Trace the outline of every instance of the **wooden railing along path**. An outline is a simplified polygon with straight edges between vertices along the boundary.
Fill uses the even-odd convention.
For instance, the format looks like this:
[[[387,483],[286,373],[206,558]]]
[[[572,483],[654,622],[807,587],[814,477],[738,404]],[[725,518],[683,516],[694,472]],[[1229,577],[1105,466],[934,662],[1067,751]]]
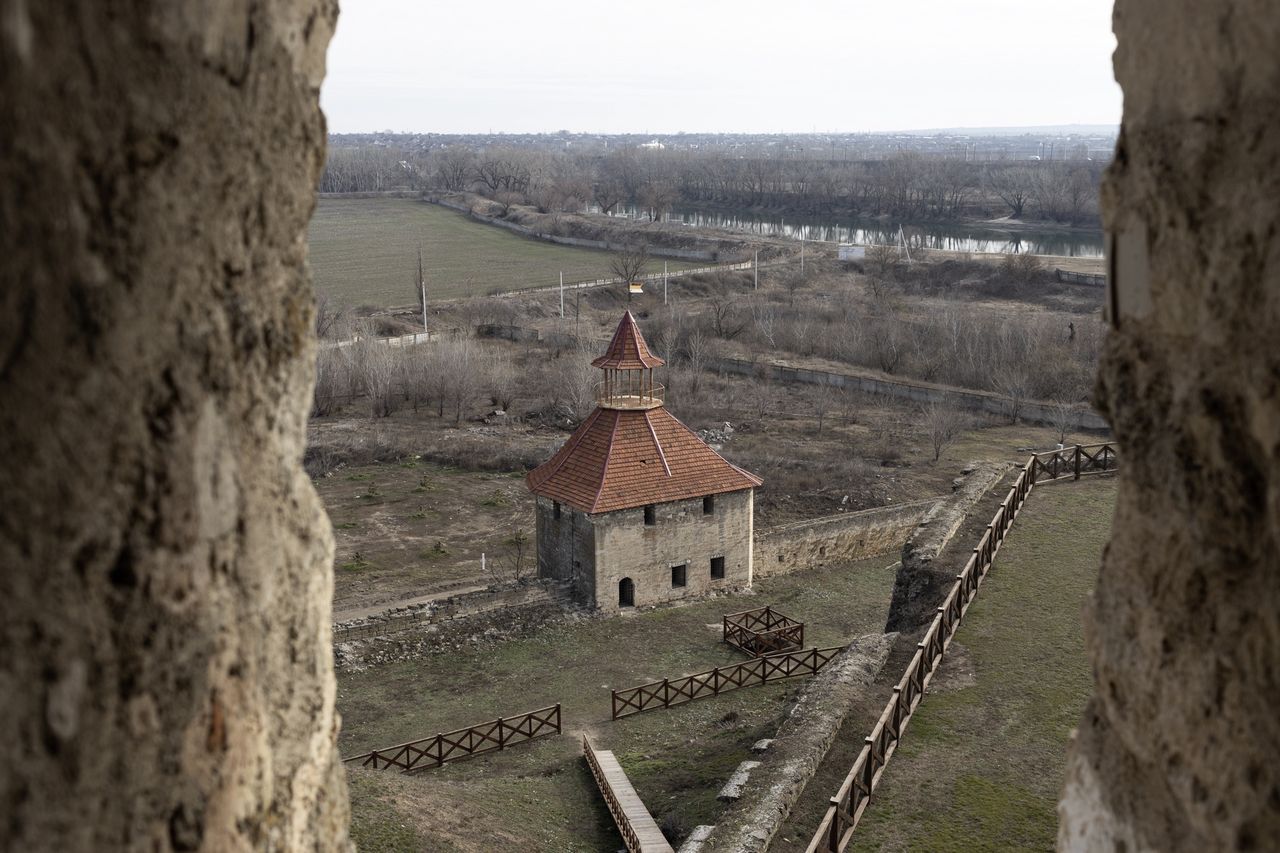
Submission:
[[[632,853],[672,853],[672,849],[627,777],[611,751],[594,749],[586,735],[583,735],[583,752],[592,774],[628,850]]]
[[[428,767],[439,767],[444,763],[503,748],[561,732],[561,707],[559,703],[548,707],[506,718],[502,718],[462,729],[344,759],[344,763],[356,763],[360,766],[381,769],[395,768],[408,773]]]
[[[612,719],[616,720],[626,716],[658,708],[668,708],[691,701],[746,687],[797,676],[816,674],[841,651],[844,647],[814,648],[765,656],[674,679],[665,679],[621,690],[612,690]]]
[[[760,657],[784,651],[802,650],[804,646],[804,624],[767,607],[723,615],[723,642],[755,657]]]
[[[919,705],[963,617],[991,567],[997,551],[1035,484],[1041,482],[1117,470],[1117,451],[1113,443],[1077,446],[1030,456],[940,607],[881,715],[830,804],[807,849],[808,853],[845,850],[910,720]]]

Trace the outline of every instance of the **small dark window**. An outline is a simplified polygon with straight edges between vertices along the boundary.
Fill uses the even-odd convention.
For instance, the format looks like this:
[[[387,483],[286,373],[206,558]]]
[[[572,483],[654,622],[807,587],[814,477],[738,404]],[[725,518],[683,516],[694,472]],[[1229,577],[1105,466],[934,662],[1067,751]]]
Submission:
[[[710,563],[710,575],[712,579],[723,579],[725,576],[725,558],[721,556],[711,558]]]
[[[553,517],[558,520],[561,516],[561,504],[557,501],[553,503]]]
[[[654,505],[646,505],[644,508],[644,524],[647,526],[654,526],[656,523],[656,509]]]
[[[676,588],[685,587],[687,582],[687,564],[679,564],[671,567],[671,584],[672,588]]]
[[[715,508],[715,495],[708,495],[703,498],[703,511],[704,515],[710,515],[714,514]]]

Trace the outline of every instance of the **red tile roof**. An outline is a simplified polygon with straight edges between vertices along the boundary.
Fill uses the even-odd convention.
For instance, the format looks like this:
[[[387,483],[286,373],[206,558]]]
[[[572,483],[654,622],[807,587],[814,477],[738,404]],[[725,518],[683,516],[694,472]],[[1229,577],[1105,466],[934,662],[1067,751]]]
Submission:
[[[757,487],[763,480],[725,460],[662,407],[648,410],[596,409],[551,459],[528,474],[525,481],[532,492],[589,513],[600,513]]]
[[[594,367],[627,370],[636,370],[661,366],[666,363],[651,353],[631,313],[627,311],[622,318],[604,355],[592,361]]]

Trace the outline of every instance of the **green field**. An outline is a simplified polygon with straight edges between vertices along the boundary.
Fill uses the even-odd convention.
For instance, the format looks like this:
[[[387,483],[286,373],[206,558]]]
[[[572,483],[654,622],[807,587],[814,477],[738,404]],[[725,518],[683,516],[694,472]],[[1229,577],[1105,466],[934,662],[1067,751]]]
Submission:
[[[479,223],[447,208],[410,199],[377,198],[369,199],[320,199],[308,230],[310,262],[317,289],[342,306],[392,306],[413,305],[418,247],[422,249],[429,298],[456,298],[507,290],[556,285],[562,270],[567,283],[610,276],[610,253],[562,246],[523,237],[500,228]],[[668,261],[670,270],[683,269],[691,264]],[[660,272],[663,261],[651,261],[650,268]]]
[[[1116,480],[1097,480],[1037,486],[1000,551],[994,567],[958,631],[942,667],[888,767],[849,849],[860,851],[978,851],[1053,850],[1057,827],[1056,803],[1064,780],[1067,744],[1093,686],[1082,634],[1082,608],[1094,584],[1114,510]]]

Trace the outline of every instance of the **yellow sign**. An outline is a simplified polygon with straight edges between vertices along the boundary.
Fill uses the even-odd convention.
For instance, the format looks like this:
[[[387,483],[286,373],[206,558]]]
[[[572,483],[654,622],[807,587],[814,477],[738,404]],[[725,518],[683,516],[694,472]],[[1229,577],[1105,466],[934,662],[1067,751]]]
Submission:
[[[643,292],[643,283],[638,281],[632,281],[629,285],[629,292],[632,294],[638,294]]]

